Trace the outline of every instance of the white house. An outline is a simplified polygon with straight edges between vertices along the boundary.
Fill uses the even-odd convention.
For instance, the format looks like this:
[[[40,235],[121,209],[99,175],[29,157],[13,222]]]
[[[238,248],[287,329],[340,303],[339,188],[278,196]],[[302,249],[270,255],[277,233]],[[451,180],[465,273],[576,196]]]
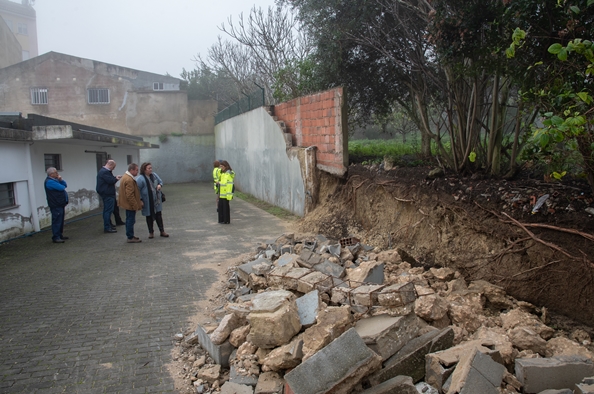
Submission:
[[[0,241],[37,231],[51,224],[51,216],[45,196],[44,183],[47,167],[56,167],[68,185],[69,203],[66,209],[66,219],[70,218],[99,207],[100,202],[95,189],[97,172],[109,157],[114,159],[118,165],[113,174],[123,174],[131,162],[139,163],[140,149],[160,148],[145,141],[140,137],[119,133],[103,129],[32,114],[24,117],[19,113],[0,113],[0,204]]]

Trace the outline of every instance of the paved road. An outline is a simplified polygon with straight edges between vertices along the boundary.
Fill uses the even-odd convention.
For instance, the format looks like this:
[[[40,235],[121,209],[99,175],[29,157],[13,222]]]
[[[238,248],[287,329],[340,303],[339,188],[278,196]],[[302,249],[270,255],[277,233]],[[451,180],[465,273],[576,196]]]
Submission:
[[[171,236],[149,240],[144,218],[138,213],[135,231],[143,243],[127,244],[123,226],[114,234],[104,234],[99,210],[67,222],[64,234],[71,238],[64,244],[52,244],[50,231],[43,231],[35,235],[0,244],[0,393],[175,393],[173,381],[165,366],[169,363],[174,335],[189,327],[189,318],[197,312],[195,302],[203,298],[208,287],[219,278],[215,270],[207,268],[209,264],[253,250],[257,243],[276,238],[286,230],[286,223],[238,199],[231,201],[231,225],[218,225],[214,197],[210,183],[166,185],[167,200],[163,213],[166,230]]]

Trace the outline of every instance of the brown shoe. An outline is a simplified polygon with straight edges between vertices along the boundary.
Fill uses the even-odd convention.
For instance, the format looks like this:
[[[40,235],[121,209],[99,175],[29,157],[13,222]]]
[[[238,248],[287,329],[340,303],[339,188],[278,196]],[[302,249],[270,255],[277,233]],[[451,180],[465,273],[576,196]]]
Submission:
[[[147,238],[152,239],[154,238],[154,233],[149,233],[149,237]]]
[[[127,242],[128,243],[138,243],[143,242],[140,239],[136,238],[130,238],[132,239],[128,239]]]
[[[164,232],[161,232],[160,235],[162,237],[168,237],[170,236],[166,233]]]

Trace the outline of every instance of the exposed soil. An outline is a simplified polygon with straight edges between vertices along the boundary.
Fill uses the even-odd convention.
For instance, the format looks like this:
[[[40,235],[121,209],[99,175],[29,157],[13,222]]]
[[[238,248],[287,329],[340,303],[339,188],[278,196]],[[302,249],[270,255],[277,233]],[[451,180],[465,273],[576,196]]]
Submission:
[[[432,179],[427,178],[431,167],[404,167],[385,171],[379,166],[350,165],[346,176],[341,179],[322,173],[318,207],[299,223],[300,230],[322,234],[332,238],[355,236],[364,243],[384,249],[397,248],[401,255],[420,265],[450,267],[460,270],[468,280],[484,279],[501,286],[511,295],[570,317],[594,327],[594,217],[585,210],[594,206],[594,199],[586,180],[570,179],[552,183],[533,178],[526,171],[511,181],[486,179],[448,174]],[[536,201],[545,194],[549,195],[542,207],[533,213]]]

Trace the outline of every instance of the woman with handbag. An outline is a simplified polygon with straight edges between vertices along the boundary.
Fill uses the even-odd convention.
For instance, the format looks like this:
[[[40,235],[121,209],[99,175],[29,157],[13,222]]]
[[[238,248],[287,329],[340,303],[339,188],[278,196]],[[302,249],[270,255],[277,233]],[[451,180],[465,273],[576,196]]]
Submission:
[[[149,239],[154,238],[154,229],[153,225],[156,220],[160,232],[160,237],[170,237],[164,230],[162,215],[162,202],[165,201],[162,191],[163,182],[159,176],[153,172],[151,163],[145,161],[140,168],[140,173],[136,179],[140,192],[141,199],[143,202],[142,215],[146,217],[147,226],[149,231]]]

